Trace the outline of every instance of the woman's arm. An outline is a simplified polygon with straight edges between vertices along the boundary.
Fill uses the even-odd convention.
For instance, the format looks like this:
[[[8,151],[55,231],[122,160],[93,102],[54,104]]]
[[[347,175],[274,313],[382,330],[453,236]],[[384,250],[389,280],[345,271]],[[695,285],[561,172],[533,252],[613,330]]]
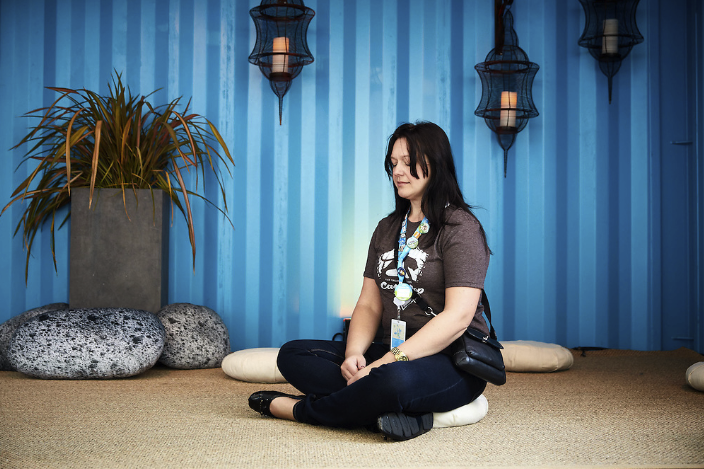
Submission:
[[[363,355],[371,344],[379,328],[383,307],[378,287],[373,279],[365,277],[364,279],[361,293],[353,312],[348,333],[345,357],[346,358],[341,367],[343,377],[348,380],[367,365]]]
[[[434,317],[411,337],[397,348],[402,351],[412,360],[437,353],[445,349],[455,340],[461,336],[470,324],[475,314],[481,295],[481,289],[466,287],[452,287],[445,290],[445,310]],[[391,360],[393,362],[393,355],[389,353]]]
[[[448,214],[448,224],[442,229],[436,244],[442,260],[445,285],[471,284],[480,285],[484,283],[489,262],[489,252],[481,225],[472,214],[460,209],[456,209]],[[461,336],[474,318],[481,295],[481,288],[463,287],[445,287],[445,301],[444,310],[428,322],[415,334],[399,347],[411,360],[440,352]]]
[[[481,289],[466,287],[452,287],[446,289],[446,298],[444,311],[434,317],[411,337],[397,348],[408,356],[409,360],[425,357],[442,351],[463,334],[473,319],[481,294]],[[372,363],[348,380],[348,385],[365,376],[374,368],[395,361],[394,355],[388,351],[384,356]]]

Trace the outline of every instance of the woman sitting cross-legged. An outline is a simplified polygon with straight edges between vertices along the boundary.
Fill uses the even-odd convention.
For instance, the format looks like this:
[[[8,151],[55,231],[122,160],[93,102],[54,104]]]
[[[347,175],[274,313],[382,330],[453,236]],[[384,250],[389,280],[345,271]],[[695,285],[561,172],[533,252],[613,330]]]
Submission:
[[[249,397],[249,406],[262,414],[309,424],[336,427],[373,426],[390,439],[407,440],[432,429],[433,412],[446,412],[470,403],[484,392],[486,381],[455,368],[449,349],[450,344],[470,325],[489,334],[480,300],[490,254],[484,230],[460,192],[449,140],[441,128],[427,121],[414,124],[403,124],[390,136],[384,166],[394,186],[395,210],[379,222],[370,242],[361,294],[352,314],[347,341],[299,340],[288,342],[280,350],[277,362],[280,372],[304,396],[295,396],[273,391],[260,391]],[[437,315],[429,315],[416,304],[417,296],[422,297]],[[381,323],[384,333],[383,344],[372,342]]]

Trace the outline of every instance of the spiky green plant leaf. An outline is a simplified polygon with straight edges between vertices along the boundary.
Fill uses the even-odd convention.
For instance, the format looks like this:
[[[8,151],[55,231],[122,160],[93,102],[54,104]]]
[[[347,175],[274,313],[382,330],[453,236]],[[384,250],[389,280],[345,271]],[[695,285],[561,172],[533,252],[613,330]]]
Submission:
[[[194,196],[217,208],[227,219],[227,202],[219,169],[222,165],[231,177],[230,164],[234,165],[234,161],[224,140],[213,124],[205,118],[190,111],[190,99],[182,112],[177,111],[182,98],[177,98],[167,104],[155,107],[146,100],[153,92],[146,96],[133,96],[128,88],[123,85],[120,74],[116,72],[108,86],[108,96],[102,96],[90,90],[48,87],[61,95],[50,106],[29,111],[25,116],[41,120],[12,150],[26,144],[29,148],[19,166],[35,159],[39,164],[26,179],[18,185],[0,215],[16,202],[25,200],[28,204],[15,230],[15,235],[21,230],[27,255],[25,277],[27,282],[31,250],[37,231],[50,220],[50,240],[55,269],[56,265],[54,234],[56,212],[70,202],[71,187],[89,187],[91,204],[94,188],[120,188],[125,199],[127,191],[158,188],[167,193],[171,200],[172,210],[178,209],[186,219],[192,248],[194,270],[196,252],[194,226],[190,198]],[[206,167],[215,174],[224,202],[224,211],[207,199],[186,187],[181,171],[195,171],[197,191],[199,169],[204,181]],[[222,148],[224,156],[216,150]]]

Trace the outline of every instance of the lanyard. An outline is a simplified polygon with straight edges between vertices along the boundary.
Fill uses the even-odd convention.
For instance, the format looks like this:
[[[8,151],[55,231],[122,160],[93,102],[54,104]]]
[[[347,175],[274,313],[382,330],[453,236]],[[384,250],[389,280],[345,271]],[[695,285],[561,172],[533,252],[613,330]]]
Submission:
[[[397,270],[399,281],[398,285],[394,288],[394,296],[401,302],[406,302],[411,299],[413,292],[412,287],[403,282],[407,274],[403,266],[403,262],[412,249],[417,248],[419,239],[421,235],[429,231],[429,222],[425,216],[411,237],[407,240],[406,235],[407,225],[410,208],[403,221],[398,243],[399,244]]]

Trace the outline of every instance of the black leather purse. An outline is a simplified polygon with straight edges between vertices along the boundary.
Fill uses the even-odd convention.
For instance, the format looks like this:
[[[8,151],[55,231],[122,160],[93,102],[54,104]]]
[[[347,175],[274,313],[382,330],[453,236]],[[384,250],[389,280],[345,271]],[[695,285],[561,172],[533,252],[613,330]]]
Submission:
[[[482,290],[481,302],[484,307],[484,312],[489,322],[490,334],[488,335],[477,329],[468,327],[464,334],[451,344],[451,351],[455,365],[463,371],[478,377],[496,385],[503,385],[506,381],[505,367],[503,361],[503,357],[500,350],[504,348],[497,339],[491,320],[490,306],[484,290]],[[420,295],[414,294],[415,302],[428,314],[434,316],[436,315]]]
[[[489,322],[490,334],[488,335],[472,327],[468,327],[464,334],[451,345],[452,354],[456,366],[462,370],[496,385],[503,385],[506,381],[505,368],[501,351],[503,347],[498,340],[492,324],[489,302],[483,289],[481,302],[484,307],[484,312]]]

